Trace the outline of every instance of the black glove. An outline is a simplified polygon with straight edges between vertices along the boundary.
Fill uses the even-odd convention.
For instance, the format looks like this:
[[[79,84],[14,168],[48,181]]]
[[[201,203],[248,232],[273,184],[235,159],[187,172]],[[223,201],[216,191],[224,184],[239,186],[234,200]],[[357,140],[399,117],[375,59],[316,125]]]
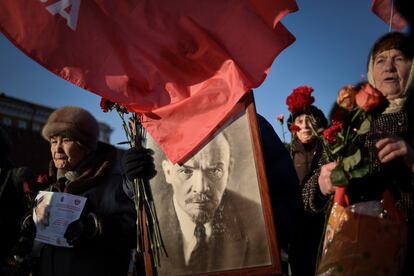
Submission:
[[[25,216],[21,224],[20,231],[20,237],[18,241],[12,249],[11,253],[12,257],[10,263],[21,264],[28,261],[30,258],[31,253],[34,239],[36,235],[36,227],[31,214]]]
[[[157,171],[155,169],[154,160],[152,156],[154,152],[150,149],[142,148],[144,147],[138,148],[134,147],[127,150],[122,159],[122,163],[124,170],[125,174],[130,181],[132,181],[137,178],[148,179],[148,180],[152,178],[156,175]]]
[[[78,246],[86,240],[91,239],[97,235],[98,229],[98,219],[94,213],[89,213],[88,215],[84,216],[79,219],[74,221],[69,224],[65,232],[64,236],[66,240],[69,245]]]
[[[25,216],[21,224],[20,231],[20,235],[23,239],[24,238],[31,240],[35,240],[34,239],[36,235],[36,227],[31,213],[30,215]],[[30,213],[33,211],[31,209]]]

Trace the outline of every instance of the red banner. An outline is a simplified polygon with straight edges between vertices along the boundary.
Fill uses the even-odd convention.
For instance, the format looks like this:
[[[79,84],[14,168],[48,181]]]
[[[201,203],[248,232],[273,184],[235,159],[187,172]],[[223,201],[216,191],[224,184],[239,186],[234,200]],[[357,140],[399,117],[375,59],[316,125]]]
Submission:
[[[122,1],[90,0],[1,0],[0,5],[0,29],[12,42],[29,56],[57,75],[85,89],[125,106],[130,110],[145,114],[144,126],[172,161],[178,162],[188,157],[218,126],[245,93],[263,82],[275,57],[295,40],[279,21],[287,14],[298,9],[295,0],[173,0],[154,0],[148,1],[128,0]]]
[[[405,19],[396,11],[395,6],[393,3],[393,0],[373,0],[372,2],[371,9],[373,12],[375,14],[380,18],[388,25],[389,25],[393,28],[392,29],[400,31],[407,26],[407,23]]]

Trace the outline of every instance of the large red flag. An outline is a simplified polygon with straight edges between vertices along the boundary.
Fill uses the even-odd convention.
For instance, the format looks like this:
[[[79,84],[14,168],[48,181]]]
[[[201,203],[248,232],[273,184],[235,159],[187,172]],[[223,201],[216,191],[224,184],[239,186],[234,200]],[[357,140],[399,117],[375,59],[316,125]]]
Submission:
[[[94,93],[125,106],[134,111],[144,113],[144,126],[172,161],[177,162],[184,160],[215,130],[239,100],[249,89],[259,86],[264,80],[275,57],[295,40],[279,21],[287,14],[297,10],[296,0],[153,0],[149,1],[129,0],[117,1],[99,0],[0,0],[0,27],[3,33],[18,47],[36,61],[63,78]]]
[[[393,0],[373,0],[372,2],[371,9],[373,12],[375,14],[384,21],[384,22],[392,27],[392,29],[400,31],[406,27],[407,26],[407,22],[396,10]]]

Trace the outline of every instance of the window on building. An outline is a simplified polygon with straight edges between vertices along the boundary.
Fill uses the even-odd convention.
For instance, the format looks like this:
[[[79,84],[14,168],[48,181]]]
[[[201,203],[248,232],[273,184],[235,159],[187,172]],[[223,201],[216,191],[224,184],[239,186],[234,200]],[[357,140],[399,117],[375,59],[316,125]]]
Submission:
[[[19,120],[18,123],[18,127],[24,129],[28,128],[27,127],[27,122],[22,120]]]
[[[12,125],[12,121],[11,118],[7,117],[4,117],[2,120],[2,124],[7,126],[11,126]]]
[[[36,123],[33,123],[32,126],[32,131],[36,131],[34,132],[40,131],[40,125]]]

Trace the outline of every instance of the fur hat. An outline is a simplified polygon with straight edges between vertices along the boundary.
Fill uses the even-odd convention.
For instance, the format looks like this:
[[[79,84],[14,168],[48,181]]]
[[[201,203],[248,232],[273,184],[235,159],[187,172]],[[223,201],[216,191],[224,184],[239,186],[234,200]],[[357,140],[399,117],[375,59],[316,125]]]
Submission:
[[[87,111],[79,107],[71,106],[65,106],[54,111],[49,117],[42,130],[42,136],[47,140],[56,135],[61,135],[75,139],[85,146],[91,149],[96,149],[99,132],[99,125],[95,118]]]
[[[327,119],[323,112],[320,109],[313,105],[310,105],[308,109],[302,112],[298,112],[292,115],[290,115],[287,121],[289,126],[290,125],[293,124],[295,119],[299,116],[303,114],[313,115],[313,116],[316,120],[318,124],[318,127],[324,128],[325,129],[327,127],[328,123]]]

